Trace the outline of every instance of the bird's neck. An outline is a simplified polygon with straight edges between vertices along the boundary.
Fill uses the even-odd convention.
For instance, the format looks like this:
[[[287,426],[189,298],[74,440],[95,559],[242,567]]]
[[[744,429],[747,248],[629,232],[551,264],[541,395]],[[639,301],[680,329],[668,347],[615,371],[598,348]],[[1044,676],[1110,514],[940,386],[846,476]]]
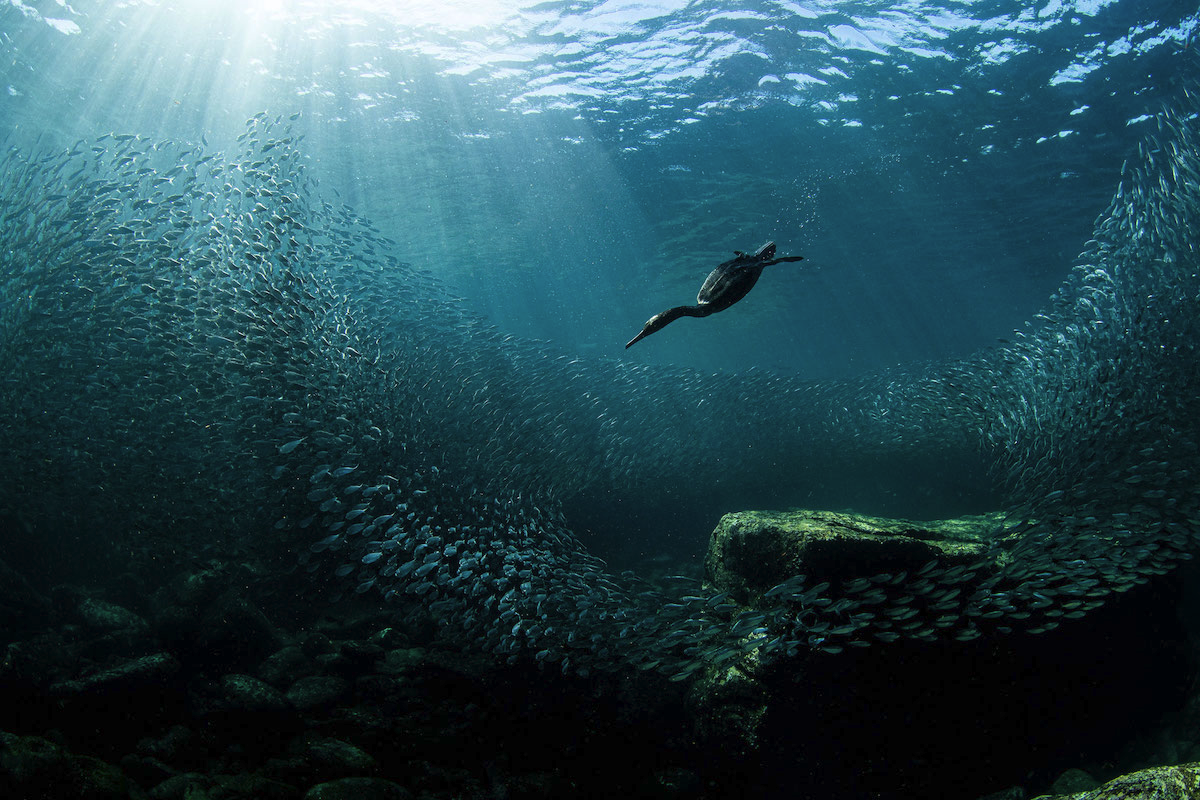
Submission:
[[[714,309],[711,304],[699,304],[695,305],[681,306],[672,309],[676,317],[682,316],[701,317],[705,317],[713,313]]]

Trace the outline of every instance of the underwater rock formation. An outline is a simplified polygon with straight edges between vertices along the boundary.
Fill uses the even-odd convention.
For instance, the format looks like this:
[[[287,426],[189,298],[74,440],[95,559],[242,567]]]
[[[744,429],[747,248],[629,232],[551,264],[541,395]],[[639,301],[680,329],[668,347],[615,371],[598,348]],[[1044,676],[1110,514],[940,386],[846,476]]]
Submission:
[[[254,117],[228,155],[197,145],[113,133],[53,154],[10,150],[0,165],[0,446],[11,458],[0,501],[40,531],[93,530],[133,553],[173,544],[194,553],[266,543],[293,553],[313,579],[433,615],[445,634],[498,658],[583,674],[593,669],[654,668],[681,680],[759,649],[767,660],[906,637],[968,640],[986,634],[1048,630],[1192,556],[1200,526],[1197,348],[1200,288],[1200,122],[1188,108],[1159,116],[1159,132],[1130,169],[1061,292],[1013,341],[956,363],[901,367],[852,380],[816,383],[758,373],[714,375],[573,357],[500,333],[461,310],[435,282],[397,257],[399,248],[350,208],[329,203],[305,171],[303,144],[283,118]],[[919,452],[975,452],[991,458],[1005,494],[1005,517],[972,566],[953,566],[940,556],[918,570],[888,570],[883,601],[875,603],[874,574],[847,575],[835,586],[788,576],[767,592],[775,605],[750,614],[684,580],[674,590],[611,574],[569,527],[560,503],[579,492],[721,486],[750,476],[779,488],[818,464],[862,465]]]
[[[861,575],[908,572],[917,573],[932,562],[950,567],[976,565],[1003,519],[1003,513],[957,519],[919,522],[883,518],[846,512],[799,510],[784,512],[748,511],[724,515],[711,535],[705,561],[706,579],[716,591],[728,592],[742,605],[759,605],[765,593],[798,575],[806,575],[814,581],[851,580]]]
[[[1148,768],[1116,778],[1097,788],[1070,794],[1052,795],[1061,800],[1194,800],[1200,796],[1200,765],[1194,764]],[[1039,798],[1048,798],[1053,796],[1043,795]]]
[[[0,787],[8,796],[35,797],[69,796],[95,798],[99,800],[122,800],[131,796],[129,782],[119,769],[96,758],[69,753],[56,744],[39,736],[22,736],[0,731]]]
[[[942,611],[956,608],[961,589],[943,587],[947,581],[985,579],[1001,567],[983,561],[1003,514],[918,522],[843,512],[795,510],[784,512],[744,511],[725,515],[712,533],[705,560],[706,588],[732,598],[741,608],[740,619],[756,621],[760,628],[745,635],[751,638],[779,627],[782,621],[770,615],[781,614],[776,598],[804,585],[812,602],[825,595],[837,597],[824,616],[846,620],[838,627],[823,621],[808,628],[810,635],[825,637],[818,649],[832,653],[841,652],[838,637],[855,632],[854,644],[915,639],[936,642]],[[763,663],[757,650],[747,649],[741,657],[699,672],[689,695],[689,704],[699,735],[751,753],[758,746],[773,694],[762,680]],[[935,570],[941,571],[941,584],[920,579]],[[790,664],[797,677],[803,674],[804,664]],[[870,612],[878,606],[884,613]]]

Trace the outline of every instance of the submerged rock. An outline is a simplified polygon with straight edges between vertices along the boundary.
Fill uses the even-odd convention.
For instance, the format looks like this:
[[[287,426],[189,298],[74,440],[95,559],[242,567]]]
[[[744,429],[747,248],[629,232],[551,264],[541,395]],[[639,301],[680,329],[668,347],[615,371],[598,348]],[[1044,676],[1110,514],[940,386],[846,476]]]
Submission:
[[[0,794],[14,798],[59,797],[85,798],[89,800],[123,800],[130,797],[131,788],[128,780],[119,768],[89,756],[76,755],[39,736],[20,736],[0,731]]]
[[[78,679],[59,682],[50,687],[52,692],[62,697],[103,696],[161,686],[173,678],[181,668],[180,662],[168,653],[157,653],[138,658],[125,660],[106,669],[97,671]]]
[[[293,683],[286,695],[287,699],[295,708],[305,711],[332,707],[348,691],[348,684],[342,677],[315,675],[302,678]]]
[[[1064,771],[1052,784],[1052,791],[1056,794],[1072,794],[1087,791],[1098,788],[1101,784],[1088,773],[1078,768],[1074,768]]]
[[[741,602],[752,605],[769,589],[795,575],[804,573],[814,580],[832,580],[881,572],[914,571],[935,558],[948,566],[978,563],[1004,516],[999,513],[934,521],[916,521],[876,517],[862,514],[815,510],[747,511],[726,514],[711,535],[705,562],[706,577],[717,591],[726,591]]]
[[[264,681],[277,687],[288,686],[300,679],[313,675],[316,671],[316,666],[299,646],[288,646],[268,657],[260,666],[258,670],[258,677]]]
[[[323,783],[313,786],[304,796],[304,800],[407,800],[413,796],[410,791],[393,782],[377,778],[351,777]]]
[[[147,623],[140,616],[120,606],[91,597],[85,597],[80,603],[77,609],[77,614],[90,631],[103,633],[128,630],[139,633],[147,629]]]
[[[231,592],[223,595],[207,609],[201,620],[198,643],[207,651],[219,653],[229,660],[237,660],[246,665],[257,664],[283,646],[282,638],[273,624],[258,607],[245,598]]]
[[[219,798],[223,800],[288,800],[297,796],[297,790],[292,786],[254,774],[209,774],[192,772],[174,776],[157,785],[148,792],[150,800],[203,800]]]
[[[308,742],[303,753],[305,763],[315,770],[325,773],[327,777],[341,777],[362,776],[375,771],[378,767],[376,760],[368,753],[353,744],[335,738],[326,738]]]
[[[188,753],[195,749],[197,736],[193,730],[183,724],[176,724],[157,737],[148,736],[138,740],[137,749],[140,754],[170,762],[175,762]]]
[[[1108,782],[1098,788],[1067,795],[1042,796],[1073,800],[1195,800],[1200,797],[1200,764],[1155,767],[1124,775]]]
[[[758,676],[759,664],[755,654],[751,654],[736,663],[728,666],[706,670],[690,689],[688,696],[688,704],[696,736],[701,740],[721,744],[723,750],[742,756],[750,754],[759,748],[761,731],[770,700],[769,693]]]
[[[874,573],[914,572],[933,559],[948,567],[980,564],[1003,515],[997,514],[924,522],[818,510],[746,511],[724,515],[711,536],[705,560],[706,576],[713,592],[726,592],[750,613],[768,611],[772,602],[763,594],[795,575],[806,575],[811,583],[836,582]],[[772,694],[762,679],[762,660],[758,651],[750,649],[727,663],[713,664],[699,674],[688,695],[697,735],[729,752],[752,753],[760,746],[761,729],[772,702]],[[788,667],[796,676],[804,669],[795,661]]]
[[[404,675],[417,669],[425,663],[426,651],[422,648],[397,648],[386,652],[384,658],[377,668],[379,672],[392,675]]]
[[[290,705],[280,692],[267,684],[251,676],[240,674],[228,674],[222,680],[221,687],[225,698],[232,708],[242,711],[268,713],[286,712]]]

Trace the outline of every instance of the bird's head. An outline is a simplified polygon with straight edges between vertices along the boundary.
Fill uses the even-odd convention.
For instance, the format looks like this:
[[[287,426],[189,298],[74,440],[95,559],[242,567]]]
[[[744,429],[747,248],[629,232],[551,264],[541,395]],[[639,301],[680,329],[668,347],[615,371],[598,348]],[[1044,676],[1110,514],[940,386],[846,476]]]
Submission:
[[[644,325],[641,331],[631,340],[625,345],[626,349],[642,339],[660,330],[679,315],[668,312],[661,312],[651,317]]]

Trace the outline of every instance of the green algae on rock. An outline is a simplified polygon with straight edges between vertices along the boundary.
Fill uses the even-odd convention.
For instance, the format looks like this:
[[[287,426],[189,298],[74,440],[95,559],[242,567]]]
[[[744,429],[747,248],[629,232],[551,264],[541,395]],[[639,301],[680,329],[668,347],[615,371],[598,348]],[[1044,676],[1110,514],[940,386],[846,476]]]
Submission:
[[[1200,796],[1200,764],[1185,764],[1183,765],[1154,767],[1123,775],[1108,782],[1098,788],[1067,795],[1055,795],[1060,800],[1197,800]],[[1046,795],[1034,800],[1045,800],[1051,796]]]
[[[815,581],[847,579],[878,572],[915,571],[934,558],[949,566],[979,563],[1003,520],[1001,513],[922,522],[843,512],[798,509],[790,511],[745,511],[726,514],[711,535],[705,562],[706,577],[715,590],[728,592],[741,603],[753,605],[774,586],[798,574],[805,574]]]

